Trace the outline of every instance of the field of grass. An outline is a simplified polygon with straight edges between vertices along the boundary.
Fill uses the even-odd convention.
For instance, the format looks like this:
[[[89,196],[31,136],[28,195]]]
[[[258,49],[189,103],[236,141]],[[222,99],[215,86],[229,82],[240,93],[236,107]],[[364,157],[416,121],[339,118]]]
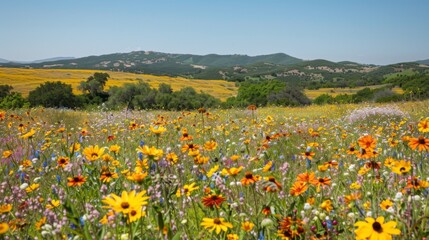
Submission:
[[[374,85],[372,86],[361,87],[349,88],[322,88],[314,90],[309,90],[307,89],[304,91],[305,95],[311,99],[314,99],[323,94],[328,94],[334,97],[340,94],[354,94],[359,91],[367,87],[371,89],[381,88],[382,87],[386,85]],[[398,87],[396,87],[392,89],[396,93],[400,94],[404,93],[402,89]]]
[[[201,109],[189,112],[143,111],[80,111],[37,108],[26,110],[0,111],[0,239],[140,239],[365,239],[371,235],[377,239],[422,239],[429,234],[429,153],[429,101],[391,104],[360,104],[309,106],[300,108],[269,107],[254,110],[242,109]]]
[[[98,70],[81,70],[59,69],[31,69],[9,68],[0,68],[0,84],[7,84],[13,86],[15,91],[23,93],[24,96],[27,96],[29,92],[41,84],[47,81],[61,81],[72,85],[73,89],[76,94],[80,94],[76,87],[80,84],[81,81],[85,81],[88,77],[94,74]],[[111,86],[120,86],[125,83],[136,82],[140,80],[147,82],[153,87],[157,88],[159,84],[163,83],[170,84],[175,91],[185,87],[193,87],[198,92],[202,91],[222,100],[224,100],[229,97],[236,95],[237,89],[234,83],[221,80],[208,80],[189,79],[177,77],[158,76],[143,74],[137,74],[122,72],[102,71],[109,74],[111,78],[107,81],[107,89]]]

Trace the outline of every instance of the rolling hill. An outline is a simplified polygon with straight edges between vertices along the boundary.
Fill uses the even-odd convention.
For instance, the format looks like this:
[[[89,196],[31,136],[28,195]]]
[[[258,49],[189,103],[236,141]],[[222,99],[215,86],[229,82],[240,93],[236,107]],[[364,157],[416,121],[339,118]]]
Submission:
[[[429,66],[429,59],[425,59],[427,60],[422,60],[416,61],[417,63],[424,64]]]
[[[25,68],[58,69],[85,69],[121,72],[141,73],[161,76],[182,77],[189,79],[204,79],[208,80],[219,79],[231,81],[278,79],[298,85],[305,88],[340,87],[366,86],[382,84],[386,76],[408,72],[416,73],[429,71],[429,67],[423,65],[427,60],[416,62],[400,63],[383,66],[361,64],[348,61],[334,62],[321,59],[306,61],[281,53],[256,56],[238,55],[224,55],[212,54],[206,55],[176,54],[147,51],[137,51],[128,53],[118,53],[72,59],[50,59],[49,62],[31,63],[24,64],[20,63],[1,63],[0,66],[6,67]]]

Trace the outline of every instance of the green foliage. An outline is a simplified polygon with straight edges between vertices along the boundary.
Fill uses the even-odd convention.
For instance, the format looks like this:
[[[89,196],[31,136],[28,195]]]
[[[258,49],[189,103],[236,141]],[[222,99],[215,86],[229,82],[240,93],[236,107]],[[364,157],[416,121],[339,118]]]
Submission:
[[[293,106],[306,105],[311,103],[309,99],[303,94],[301,89],[287,84],[283,82],[277,80],[255,81],[249,80],[240,84],[238,92],[237,97],[232,97],[228,99],[225,104],[226,107],[238,106],[239,107],[244,107],[252,104],[260,106],[275,105],[289,106]]]
[[[66,84],[59,81],[55,82],[46,82],[37,87],[37,88],[29,93],[28,100],[31,106],[40,106],[57,108],[61,107],[65,107],[70,108],[79,107],[79,102],[75,95],[73,94],[71,85],[67,84]]]
[[[155,109],[178,110],[186,110],[195,109],[201,107],[212,107],[220,105],[220,101],[209,95],[202,93],[198,93],[191,87],[187,87],[173,93],[171,86],[166,84],[161,84],[158,89],[152,89],[149,84],[142,81],[136,84],[132,83],[126,84],[122,87],[114,87],[109,90],[110,96],[108,103],[108,107],[116,107],[125,106],[129,109]]]
[[[12,93],[8,95],[1,99],[0,104],[0,109],[15,109],[27,107],[29,106],[29,102],[24,98],[23,98],[21,93],[13,92]]]
[[[13,92],[12,93],[13,87],[9,85],[0,85],[0,109],[15,109],[19,108],[28,107],[29,103],[28,102],[25,98],[23,98],[21,93]]]
[[[405,90],[404,97],[406,99],[414,100],[419,99],[425,99],[429,98],[429,74],[423,73],[419,73],[421,74],[407,75],[398,75],[397,77],[389,79],[387,81],[392,84],[400,87]]]
[[[385,87],[376,89],[365,88],[359,91],[355,94],[341,94],[334,97],[328,94],[322,94],[312,101],[315,104],[321,105],[326,104],[335,104],[333,103],[340,104],[350,103],[373,102],[390,102],[399,101],[403,99],[402,95],[393,92],[390,88]]]

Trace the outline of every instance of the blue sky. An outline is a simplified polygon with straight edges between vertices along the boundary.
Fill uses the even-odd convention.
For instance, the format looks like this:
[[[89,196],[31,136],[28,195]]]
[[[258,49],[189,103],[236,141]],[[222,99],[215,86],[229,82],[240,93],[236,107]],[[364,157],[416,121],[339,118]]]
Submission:
[[[425,59],[429,59],[429,1],[425,0],[324,0],[299,0],[294,1],[278,0],[257,0],[174,1],[156,0],[150,1],[110,0],[50,0],[31,1],[25,0],[1,1],[0,2],[0,58],[23,61],[66,56],[78,57],[139,50],[147,50],[174,53],[209,54],[209,53],[258,55],[282,52],[303,59],[325,59],[333,61],[351,60],[361,63],[385,64]]]

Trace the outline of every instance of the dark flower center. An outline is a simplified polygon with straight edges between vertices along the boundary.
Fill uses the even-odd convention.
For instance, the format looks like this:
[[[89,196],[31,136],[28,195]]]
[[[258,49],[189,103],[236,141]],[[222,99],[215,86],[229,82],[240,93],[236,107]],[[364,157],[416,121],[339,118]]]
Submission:
[[[221,224],[221,221],[217,218],[214,219],[214,224],[218,224],[217,225]]]
[[[78,177],[74,177],[73,180],[75,182],[80,182],[80,178]]]
[[[60,164],[62,164],[66,163],[66,160],[64,159],[60,159]]]
[[[245,178],[250,179],[254,178],[253,177],[253,174],[251,173],[246,173]]]
[[[98,157],[98,154],[97,153],[93,153],[92,152],[91,157]]]
[[[127,202],[123,202],[122,204],[121,202],[121,207],[124,209],[126,209],[130,207],[129,203]]]
[[[377,233],[382,233],[383,231],[381,224],[379,222],[375,221],[372,225],[374,231],[379,232]]]
[[[323,178],[319,178],[319,182],[322,183],[326,182],[325,181]]]
[[[421,136],[421,138],[420,136],[418,140],[419,144],[425,145],[425,138]]]
[[[137,215],[137,211],[133,210],[131,212],[130,210],[130,215],[133,216]]]
[[[400,172],[404,172],[406,170],[405,167],[401,167],[400,170]]]
[[[212,202],[213,201],[214,201],[218,200],[218,196],[214,195],[211,197]]]

